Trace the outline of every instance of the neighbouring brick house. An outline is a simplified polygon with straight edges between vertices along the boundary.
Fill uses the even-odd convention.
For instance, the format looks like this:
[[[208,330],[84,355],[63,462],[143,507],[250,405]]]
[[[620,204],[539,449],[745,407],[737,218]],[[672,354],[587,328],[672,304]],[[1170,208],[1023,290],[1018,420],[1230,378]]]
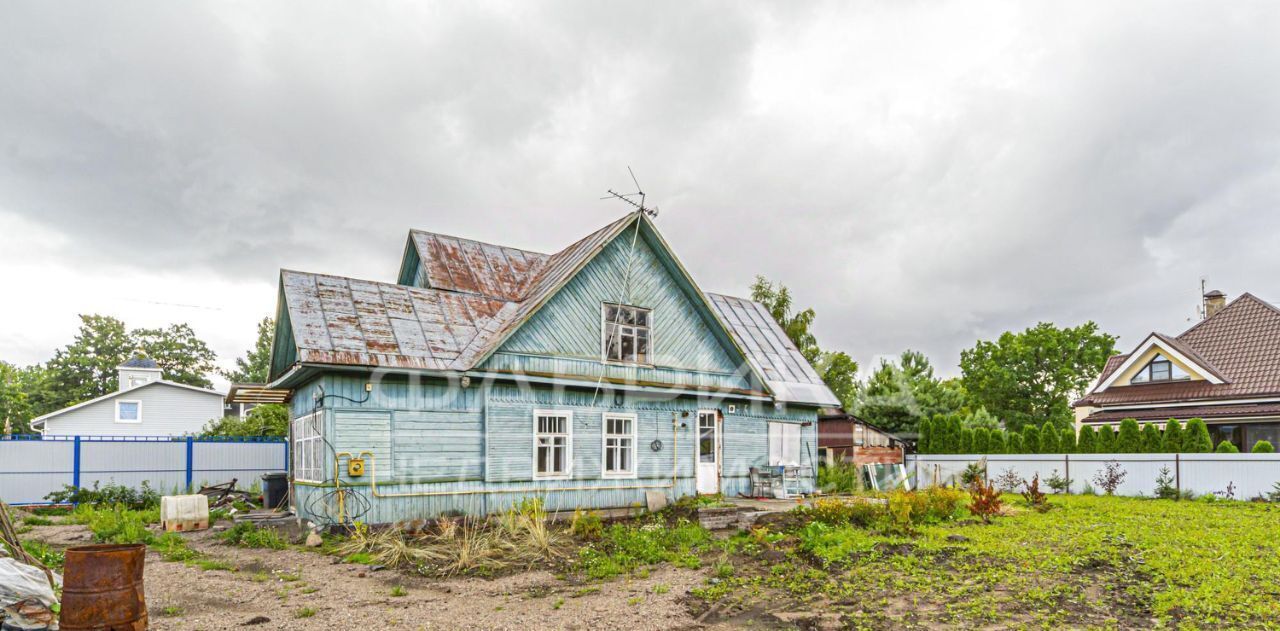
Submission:
[[[840,409],[820,409],[818,435],[819,461],[827,465],[839,463],[850,463],[858,465],[873,464],[900,464],[904,462],[904,442],[892,434]]]
[[[1107,362],[1094,388],[1074,404],[1079,425],[1115,426],[1124,418],[1134,418],[1143,424],[1202,417],[1208,425],[1215,444],[1226,439],[1245,451],[1261,439],[1280,446],[1280,308],[1247,293],[1227,304],[1225,294],[1213,290],[1204,296],[1206,318],[1175,337],[1153,332],[1127,354],[1113,356]]]

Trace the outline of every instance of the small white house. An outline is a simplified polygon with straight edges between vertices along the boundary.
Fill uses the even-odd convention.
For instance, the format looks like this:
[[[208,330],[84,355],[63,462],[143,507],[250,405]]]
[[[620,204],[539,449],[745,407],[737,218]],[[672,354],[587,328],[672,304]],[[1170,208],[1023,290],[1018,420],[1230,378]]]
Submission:
[[[218,392],[163,380],[161,370],[152,359],[134,358],[119,366],[119,391],[33,419],[31,426],[47,436],[120,436],[178,436],[199,434],[207,423],[223,416],[223,395]]]

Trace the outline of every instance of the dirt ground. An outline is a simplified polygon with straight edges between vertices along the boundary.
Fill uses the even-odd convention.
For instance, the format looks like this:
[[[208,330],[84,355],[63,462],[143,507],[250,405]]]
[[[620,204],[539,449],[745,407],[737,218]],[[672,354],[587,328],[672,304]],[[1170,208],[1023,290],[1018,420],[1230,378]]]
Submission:
[[[339,563],[335,558],[310,551],[249,549],[222,545],[211,531],[186,534],[190,546],[211,558],[235,566],[237,570],[204,570],[193,565],[165,561],[149,550],[144,581],[152,630],[167,630],[356,628],[365,629],[627,629],[740,628],[738,623],[699,624],[686,605],[689,590],[704,583],[706,571],[660,567],[645,577],[582,585],[565,582],[542,570],[489,580],[479,578],[431,579],[392,570],[371,571],[367,566]],[[60,546],[89,544],[89,532],[84,526],[43,526],[26,535]],[[757,628],[793,626],[776,619],[776,625],[752,624]],[[400,585],[406,595],[392,596],[392,589]]]

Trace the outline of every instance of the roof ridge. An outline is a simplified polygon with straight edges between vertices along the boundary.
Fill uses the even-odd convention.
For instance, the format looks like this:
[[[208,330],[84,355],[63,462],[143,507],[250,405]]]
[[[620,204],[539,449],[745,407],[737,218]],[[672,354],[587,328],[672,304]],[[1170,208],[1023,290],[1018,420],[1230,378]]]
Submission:
[[[1188,328],[1176,337],[1179,339],[1218,317],[1246,299],[1262,305],[1266,307],[1280,315],[1280,308],[1279,308],[1249,292],[1244,292],[1236,298],[1227,303],[1224,307],[1212,315],[1205,318]]]
[[[501,244],[465,237],[427,230],[415,228],[410,228],[410,234],[421,234],[430,235],[439,238],[441,237],[483,245],[487,245],[503,249],[509,249],[545,257],[551,255],[541,252],[519,247]]]

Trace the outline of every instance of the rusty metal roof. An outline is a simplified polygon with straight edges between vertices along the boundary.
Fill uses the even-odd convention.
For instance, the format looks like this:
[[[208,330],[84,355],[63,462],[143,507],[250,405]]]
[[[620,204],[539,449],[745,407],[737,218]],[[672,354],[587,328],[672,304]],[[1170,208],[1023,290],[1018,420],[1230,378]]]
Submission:
[[[747,299],[712,293],[706,293],[709,299],[739,345],[747,354],[748,360],[759,374],[763,375],[769,389],[781,400],[837,407],[840,402],[763,305]]]
[[[514,303],[482,296],[285,270],[282,274],[284,297],[301,362],[442,370],[452,369],[459,355],[477,336],[514,312]]]
[[[421,231],[412,231],[410,237],[419,269],[402,269],[401,282],[412,281],[417,287],[285,270],[282,274],[283,297],[301,363],[464,371],[477,367],[615,237],[646,219],[638,212],[624,216],[554,254],[547,255]],[[779,401],[838,406],[839,402],[762,305],[747,300],[705,293],[708,303],[727,329],[728,338],[744,352],[751,367]]]
[[[534,280],[545,266],[549,257],[545,254],[418,230],[412,230],[409,235],[419,259],[418,286],[463,293],[475,294],[507,301],[521,301]]]

